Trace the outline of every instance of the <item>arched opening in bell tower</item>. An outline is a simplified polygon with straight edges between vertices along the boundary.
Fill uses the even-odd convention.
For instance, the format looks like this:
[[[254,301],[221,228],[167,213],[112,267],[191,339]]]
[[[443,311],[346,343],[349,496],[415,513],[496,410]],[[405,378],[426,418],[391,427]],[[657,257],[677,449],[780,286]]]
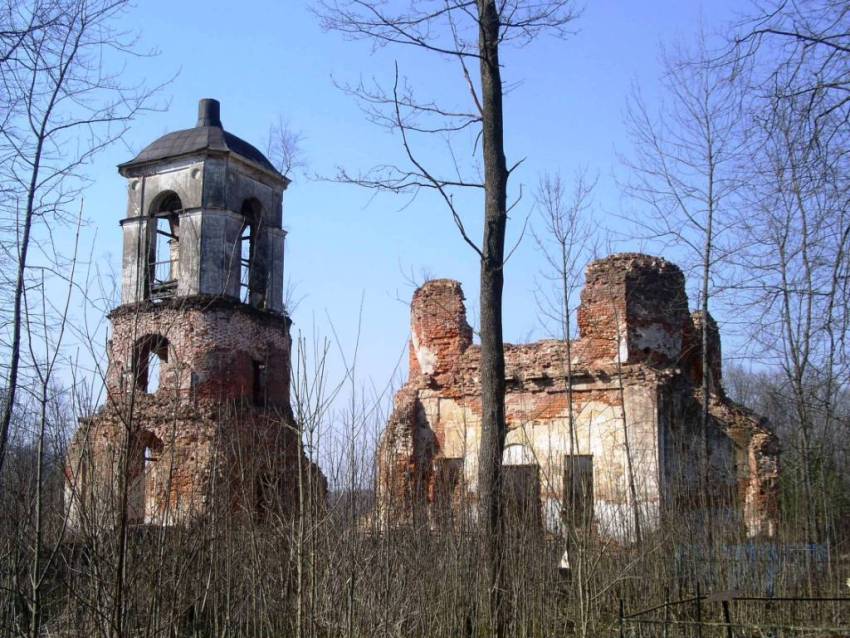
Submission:
[[[155,299],[173,296],[176,294],[179,271],[179,216],[183,209],[182,201],[177,194],[172,191],[165,191],[156,197],[151,207],[151,215],[154,219],[155,225],[154,234],[148,254],[148,267],[149,297]]]
[[[164,447],[163,442],[151,432],[146,430],[139,430],[131,435],[131,441],[127,466],[128,474],[128,521],[132,524],[153,523],[162,504],[157,502],[158,498],[158,482],[162,480],[159,463]]]
[[[169,341],[160,334],[151,334],[144,336],[137,340],[134,348],[133,363],[136,390],[149,394],[154,394],[159,390],[163,369],[168,362]]]
[[[240,211],[243,217],[243,224],[240,239],[240,302],[263,308],[265,304],[265,293],[264,278],[260,270],[260,261],[257,247],[262,215],[262,209],[259,201],[254,198],[244,200]]]

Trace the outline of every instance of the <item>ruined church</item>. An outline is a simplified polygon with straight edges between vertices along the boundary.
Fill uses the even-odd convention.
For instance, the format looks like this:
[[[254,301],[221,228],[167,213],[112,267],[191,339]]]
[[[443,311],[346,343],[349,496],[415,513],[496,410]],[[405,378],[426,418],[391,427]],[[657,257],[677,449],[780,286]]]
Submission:
[[[578,314],[579,339],[572,341],[550,340],[522,345],[505,344],[507,432],[503,460],[503,485],[506,507],[524,521],[556,532],[566,524],[586,524],[601,536],[622,541],[634,540],[639,524],[647,533],[657,528],[667,514],[680,515],[709,503],[750,535],[773,535],[777,519],[778,441],[763,419],[728,399],[722,387],[720,338],[712,318],[689,312],[683,272],[667,260],[640,254],[618,254],[589,264]],[[442,279],[426,282],[412,297],[408,381],[395,397],[394,409],[379,442],[377,499],[379,520],[386,526],[417,523],[440,529],[464,513],[475,514],[481,417],[479,374],[480,351],[466,318],[463,294],[459,282]],[[710,369],[702,371],[701,336],[704,323],[708,331]],[[702,405],[708,400],[709,424],[705,439],[701,436]],[[702,397],[703,375],[708,375],[709,397]],[[701,467],[706,467],[707,481],[700,481]]]
[[[127,182],[127,211],[120,223],[123,236],[121,302],[108,316],[112,328],[107,347],[106,401],[91,417],[82,420],[66,459],[66,503],[72,528],[96,529],[123,517],[132,525],[174,525],[220,512],[259,518],[291,507],[299,483],[324,494],[325,477],[306,457],[290,404],[291,323],[283,303],[284,237],[281,205],[288,181],[258,149],[223,129],[217,100],[200,101],[196,126],[160,137],[118,169]],[[720,338],[712,318],[689,312],[682,271],[662,258],[623,253],[589,264],[578,316],[580,339],[505,346],[507,435],[502,463],[506,496],[533,523],[554,531],[564,524],[566,511],[606,537],[632,539],[638,522],[648,531],[658,526],[667,513],[693,507],[703,457],[708,477],[707,496],[733,514],[751,536],[775,532],[779,446],[764,420],[728,399],[722,388]],[[411,308],[410,373],[380,441],[377,462],[377,516],[387,526],[417,520],[436,529],[475,509],[480,421],[479,348],[474,345],[459,283],[434,279],[415,292]],[[710,369],[701,370],[702,326],[708,333]],[[711,418],[705,440],[699,426],[705,401]],[[708,376],[709,397],[702,396],[703,374]]]
[[[120,223],[123,236],[121,303],[108,315],[112,328],[107,350],[106,401],[92,417],[81,421],[66,461],[66,503],[72,528],[97,528],[125,515],[130,524],[170,525],[210,515],[215,508],[259,518],[271,508],[287,508],[300,472],[318,489],[324,489],[323,476],[305,457],[290,408],[290,321],[283,304],[284,237],[281,203],[288,181],[258,149],[222,128],[219,102],[208,98],[200,102],[196,126],[162,136],[118,169],[127,182],[127,213]]]

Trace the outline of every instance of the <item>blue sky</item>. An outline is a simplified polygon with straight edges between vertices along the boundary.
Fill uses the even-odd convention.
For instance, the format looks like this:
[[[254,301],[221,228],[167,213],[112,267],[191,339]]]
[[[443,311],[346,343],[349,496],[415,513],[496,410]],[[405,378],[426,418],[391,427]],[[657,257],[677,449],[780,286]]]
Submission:
[[[118,270],[121,246],[118,222],[125,211],[125,183],[114,168],[161,134],[194,125],[198,98],[219,98],[225,128],[264,149],[270,124],[281,116],[302,134],[306,171],[295,175],[284,204],[284,224],[287,229],[286,277],[295,285],[300,302],[294,313],[294,331],[330,333],[329,317],[345,348],[353,349],[361,298],[363,317],[360,339],[360,374],[380,385],[390,377],[408,338],[409,273],[455,278],[463,283],[472,321],[476,317],[478,266],[476,255],[462,242],[446,209],[435,196],[423,192],[412,204],[406,197],[377,196],[349,186],[314,179],[334,174],[338,165],[355,172],[377,162],[401,160],[399,140],[367,122],[353,100],[335,87],[333,81],[390,80],[395,60],[424,95],[435,95],[461,106],[466,96],[457,68],[415,50],[371,49],[368,43],[347,41],[339,33],[323,32],[305,2],[289,0],[200,3],[146,0],[124,16],[121,27],[140,32],[139,48],[158,48],[158,56],[131,60],[124,72],[127,81],[157,83],[177,74],[161,95],[168,109],[139,117],[124,141],[98,156],[89,173],[95,182],[86,194],[87,242],[97,236],[93,257]],[[622,123],[625,100],[633,83],[639,83],[650,104],[656,99],[659,43],[695,38],[701,21],[708,31],[722,28],[741,4],[722,0],[705,5],[682,1],[616,2],[608,0],[588,3],[572,38],[539,40],[521,49],[502,51],[505,81],[515,84],[504,105],[508,162],[527,158],[512,180],[514,191],[522,184],[525,196],[512,215],[510,235],[516,240],[525,217],[533,212],[531,192],[542,171],[561,172],[567,177],[583,166],[600,175],[593,221],[601,228],[622,226],[613,213],[627,209],[613,177],[620,170],[616,154],[630,151]],[[543,266],[530,236],[526,236],[507,266],[505,292],[505,338],[514,342],[547,336],[537,318],[533,294],[536,273]],[[439,167],[445,156],[440,139],[420,147],[422,155]],[[469,201],[464,211],[474,238],[479,236],[480,207]],[[627,241],[616,246],[619,250],[643,248]]]

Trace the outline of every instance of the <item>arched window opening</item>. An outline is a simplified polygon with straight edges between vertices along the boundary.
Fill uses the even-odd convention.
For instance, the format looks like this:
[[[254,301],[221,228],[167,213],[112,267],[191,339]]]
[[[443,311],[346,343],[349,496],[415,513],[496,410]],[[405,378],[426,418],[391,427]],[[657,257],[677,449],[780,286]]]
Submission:
[[[159,390],[164,365],[168,363],[168,340],[160,335],[148,335],[138,340],[134,352],[134,359],[135,385],[136,389],[149,394],[155,393]]]
[[[174,296],[177,290],[179,255],[179,216],[183,209],[181,199],[174,192],[165,192],[155,202],[152,208],[152,215],[155,219],[156,226],[152,243],[149,253],[148,279],[150,284],[149,289],[149,297],[156,299]]]
[[[154,514],[160,510],[157,498],[158,463],[163,453],[163,442],[151,432],[143,430],[133,435],[128,468],[129,475],[128,512],[128,518],[131,523],[137,524],[153,522]]]
[[[241,210],[244,219],[240,239],[240,302],[263,308],[265,301],[265,288],[262,274],[259,267],[260,263],[257,247],[260,226],[262,217],[260,203],[252,197],[243,203]]]
[[[254,226],[246,217],[242,230],[240,238],[240,300],[244,303],[250,303],[250,274],[254,243],[253,244]]]

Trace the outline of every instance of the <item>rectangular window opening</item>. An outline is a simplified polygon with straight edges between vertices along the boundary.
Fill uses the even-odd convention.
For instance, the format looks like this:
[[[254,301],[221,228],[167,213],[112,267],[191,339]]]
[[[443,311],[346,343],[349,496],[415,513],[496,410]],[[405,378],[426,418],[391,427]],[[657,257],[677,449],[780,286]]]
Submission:
[[[520,465],[502,465],[503,483],[504,509],[505,520],[508,525],[518,525],[522,528],[532,528],[540,526],[542,522],[541,511],[541,491],[539,471],[539,466],[535,464],[524,464]]]
[[[436,525],[440,528],[450,528],[457,513],[462,512],[463,500],[462,486],[463,480],[463,470],[464,462],[462,458],[439,458],[434,461],[434,479],[432,497],[432,511]]]
[[[259,361],[253,361],[253,401],[256,406],[265,406],[267,399],[267,368],[265,362]]]
[[[567,524],[574,528],[591,526],[593,519],[594,502],[593,485],[593,455],[564,455],[564,517]]]

